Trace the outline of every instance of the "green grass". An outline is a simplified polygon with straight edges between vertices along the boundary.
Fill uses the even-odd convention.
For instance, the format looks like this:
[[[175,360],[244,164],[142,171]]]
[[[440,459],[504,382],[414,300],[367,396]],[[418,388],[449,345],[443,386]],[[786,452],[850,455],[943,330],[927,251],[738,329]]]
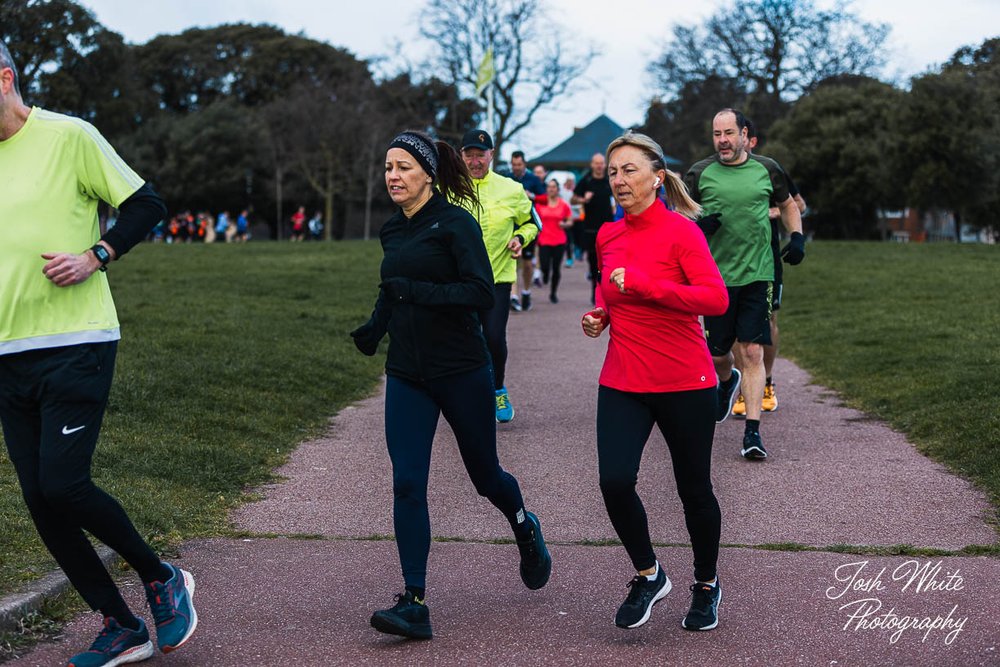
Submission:
[[[272,471],[300,441],[321,432],[337,409],[370,393],[382,370],[383,356],[365,357],[355,350],[348,332],[368,318],[374,300],[381,252],[377,243],[346,243],[165,246],[144,244],[108,269],[123,331],[113,389],[94,465],[95,481],[123,502],[139,529],[157,548],[170,550],[182,538],[225,533],[227,511],[241,501],[247,488],[271,480]],[[4,448],[0,450],[0,595],[51,570],[54,565],[35,534]]]
[[[816,382],[838,391],[848,404],[884,420],[910,438],[919,450],[979,484],[991,498],[995,510],[1000,506],[1000,406],[997,392],[1000,358],[1000,248],[980,245],[819,242],[809,245],[805,263],[785,270],[785,304],[780,312],[781,353],[808,369]]]

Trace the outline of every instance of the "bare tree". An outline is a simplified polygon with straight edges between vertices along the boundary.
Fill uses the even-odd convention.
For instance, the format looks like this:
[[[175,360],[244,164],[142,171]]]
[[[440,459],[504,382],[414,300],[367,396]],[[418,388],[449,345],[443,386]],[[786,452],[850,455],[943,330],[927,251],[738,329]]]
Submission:
[[[432,66],[445,80],[455,84],[463,94],[475,94],[478,68],[488,50],[492,48],[495,71],[495,119],[494,136],[496,152],[500,152],[501,145],[529,125],[538,110],[551,104],[566,93],[571,85],[579,86],[579,79],[594,57],[595,51],[578,52],[565,47],[560,37],[563,31],[546,17],[543,0],[430,0],[419,16],[421,34],[436,44],[436,55]]]
[[[885,63],[883,44],[889,32],[889,25],[864,22],[850,10],[850,1],[840,0],[829,10],[819,10],[812,0],[734,0],[732,4],[719,10],[699,26],[676,25],[673,29],[673,39],[665,48],[663,56],[648,68],[661,89],[667,95],[675,95],[688,83],[713,77],[741,82],[753,103],[759,108],[774,111],[786,102],[814,89],[818,83],[831,77],[845,74],[874,75]]]

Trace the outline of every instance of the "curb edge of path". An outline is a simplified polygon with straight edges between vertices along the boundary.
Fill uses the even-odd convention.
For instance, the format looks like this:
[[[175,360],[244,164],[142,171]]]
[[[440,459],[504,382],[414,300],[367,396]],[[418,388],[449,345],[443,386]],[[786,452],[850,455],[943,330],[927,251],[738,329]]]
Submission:
[[[20,622],[24,617],[31,613],[39,610],[46,601],[59,595],[71,587],[67,578],[61,569],[56,569],[16,591],[0,598],[0,632],[17,630]],[[97,548],[98,555],[105,566],[110,569],[118,560],[118,555],[111,549],[102,545]]]

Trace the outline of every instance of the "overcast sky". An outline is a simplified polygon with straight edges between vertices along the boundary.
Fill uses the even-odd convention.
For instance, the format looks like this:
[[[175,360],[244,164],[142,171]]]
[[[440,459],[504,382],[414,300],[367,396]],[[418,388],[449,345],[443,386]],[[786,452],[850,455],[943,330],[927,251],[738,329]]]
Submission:
[[[504,152],[521,147],[531,156],[558,144],[570,134],[574,126],[583,126],[603,111],[624,127],[641,123],[650,93],[646,67],[661,51],[675,23],[696,24],[731,0],[625,0],[545,0],[553,21],[559,23],[566,42],[597,47],[601,52],[586,75],[593,85],[559,104],[557,109],[537,114],[535,124],[515,137]],[[421,0],[211,0],[82,0],[81,4],[91,9],[102,24],[122,34],[129,42],[142,43],[160,33],[177,33],[194,26],[206,27],[231,22],[272,23],[291,33],[301,33],[348,49],[360,57],[393,56],[389,49],[398,41],[418,59],[429,47],[418,39],[415,24]],[[1000,0],[953,0],[949,3],[920,0],[855,0],[853,8],[864,20],[890,23],[889,64],[884,76],[900,82],[946,60],[957,48],[1000,35]],[[832,1],[816,0],[820,7],[832,6]]]

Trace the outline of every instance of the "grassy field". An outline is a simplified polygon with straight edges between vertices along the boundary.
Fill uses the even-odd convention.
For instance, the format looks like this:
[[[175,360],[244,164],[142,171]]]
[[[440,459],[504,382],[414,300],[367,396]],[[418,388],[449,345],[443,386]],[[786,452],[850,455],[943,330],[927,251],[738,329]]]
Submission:
[[[977,245],[825,242],[810,244],[804,264],[785,269],[785,308],[781,309],[782,353],[809,370],[817,382],[839,391],[848,404],[883,419],[910,437],[920,450],[976,482],[990,495],[995,508],[1000,506],[1000,409],[996,390],[1000,360],[1000,248]]]
[[[347,333],[368,318],[374,300],[381,252],[377,243],[348,242],[335,244],[161,245],[144,244],[108,270],[123,330],[115,381],[95,462],[95,480],[123,502],[143,534],[162,549],[185,537],[224,532],[226,511],[239,501],[248,486],[262,483],[298,442],[320,431],[338,408],[371,392],[380,375],[384,358],[359,355]],[[4,448],[0,450],[0,594],[50,570],[54,566],[34,533]]]
[[[368,317],[374,297],[380,251],[376,243],[349,242],[336,244],[144,245],[109,270],[123,327],[116,380],[95,465],[96,481],[122,500],[144,535],[166,550],[183,538],[226,533],[226,511],[243,500],[245,489],[265,481],[296,444],[320,431],[338,408],[372,391],[382,370],[382,357],[368,358],[357,353],[346,333]],[[910,435],[922,450],[981,484],[1000,506],[1000,414],[994,389],[1000,358],[1000,290],[1000,249],[978,246],[811,243],[805,264],[786,270],[786,308],[782,310],[783,352],[810,370],[818,381],[841,392],[848,403],[881,418]],[[0,594],[54,567],[35,536],[5,454],[0,456]]]

